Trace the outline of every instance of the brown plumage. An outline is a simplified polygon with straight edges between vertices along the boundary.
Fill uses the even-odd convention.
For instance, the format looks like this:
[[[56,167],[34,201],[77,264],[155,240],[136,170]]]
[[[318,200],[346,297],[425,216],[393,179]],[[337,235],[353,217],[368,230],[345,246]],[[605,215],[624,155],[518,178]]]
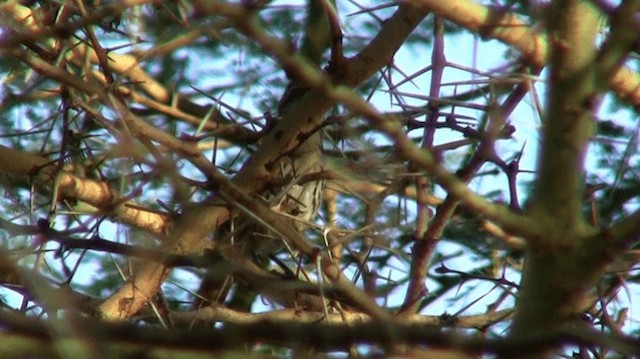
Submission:
[[[320,130],[310,137],[291,154],[283,158],[274,174],[281,179],[290,179],[289,183],[281,187],[270,188],[261,196],[269,202],[274,210],[296,217],[300,221],[294,221],[293,225],[301,232],[306,228],[305,222],[313,222],[317,216],[323,197],[326,181],[318,180],[301,182],[304,176],[321,171],[323,167],[322,140]],[[245,215],[241,215],[234,223],[238,229],[233,231],[231,226],[223,226],[217,238],[227,238],[231,237],[234,244],[244,255],[251,258],[260,266],[266,266],[268,261],[267,255],[274,254],[284,247],[283,240],[254,220]],[[224,303],[234,281],[227,274],[221,274],[214,267],[204,279],[198,294],[206,301]],[[236,290],[229,306],[243,310],[248,310],[255,295],[245,295],[250,292],[251,283],[236,282]],[[304,91],[291,91],[291,85],[283,97],[285,106],[279,106],[279,111],[282,116],[288,105],[304,94]],[[198,298],[194,304],[197,308],[205,303]]]

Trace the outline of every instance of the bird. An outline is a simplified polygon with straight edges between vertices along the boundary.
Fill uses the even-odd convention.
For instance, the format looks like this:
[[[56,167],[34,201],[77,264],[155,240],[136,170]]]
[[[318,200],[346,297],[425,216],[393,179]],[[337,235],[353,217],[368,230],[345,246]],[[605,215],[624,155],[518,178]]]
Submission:
[[[314,133],[289,154],[283,157],[273,173],[277,183],[289,182],[281,186],[272,186],[260,194],[273,210],[294,217],[293,226],[299,231],[304,231],[309,223],[315,220],[321,206],[327,181],[320,179],[304,180],[304,176],[322,171],[323,167],[322,134],[321,129]],[[238,248],[240,252],[249,257],[260,267],[264,268],[268,265],[269,257],[287,247],[286,241],[251,217],[245,214],[220,227],[217,238],[231,238],[231,243]],[[251,283],[235,280],[223,270],[217,271],[213,267],[204,278],[193,306],[198,308],[207,303],[226,303],[231,308],[239,310],[248,311],[257,294],[251,290]],[[285,91],[278,106],[278,118],[285,116],[288,109],[309,90],[309,89],[292,81]],[[230,292],[233,292],[232,298],[226,299]]]

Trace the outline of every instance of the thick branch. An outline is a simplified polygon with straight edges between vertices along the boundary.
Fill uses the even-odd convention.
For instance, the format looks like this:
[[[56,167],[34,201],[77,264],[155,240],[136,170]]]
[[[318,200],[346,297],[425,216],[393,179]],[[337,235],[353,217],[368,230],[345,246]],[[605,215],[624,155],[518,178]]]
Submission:
[[[197,166],[225,191],[242,204],[251,206],[258,216],[268,216],[269,209],[246,197],[246,193],[255,193],[264,189],[274,166],[280,158],[302,145],[309,135],[320,126],[325,113],[334,103],[334,99],[330,97],[332,86],[321,71],[307,64],[304,59],[291,54],[287,45],[267,33],[252,16],[251,12],[242,5],[221,4],[202,2],[201,6],[205,13],[222,13],[236,21],[239,28],[277,58],[281,63],[314,88],[288,110],[285,116],[263,140],[261,146],[234,178],[233,185],[214,168],[198,161]],[[124,319],[138,311],[158,289],[168,272],[167,268],[155,263],[148,263],[137,273],[132,282],[126,284],[100,307],[99,312],[105,318]],[[176,225],[176,230],[169,235],[174,243],[167,252],[181,254],[193,253],[201,248],[203,239],[228,216],[228,211],[215,203],[211,205],[201,205],[185,213]],[[373,42],[379,45],[377,56],[388,61],[425,14],[410,6],[401,6]],[[358,299],[367,311],[379,318],[387,318],[388,314],[370,301],[352,283],[347,280],[329,258],[324,258],[326,276],[340,286],[347,296]],[[303,237],[290,226],[276,229],[304,252],[311,253],[313,248]],[[349,70],[353,74],[372,74],[387,62],[375,61],[371,63],[363,62]],[[133,117],[125,117],[131,121],[133,131],[147,127]],[[184,150],[180,144],[166,140],[165,144],[174,149]],[[146,135],[154,135],[155,129],[145,128]],[[351,79],[362,81],[367,78],[351,75]],[[390,30],[399,22],[403,24],[399,29]],[[197,157],[195,153],[188,153],[192,161]],[[119,108],[121,113],[129,116],[124,108]],[[390,32],[396,35],[392,38],[387,37]],[[369,46],[366,51],[374,51]],[[379,40],[382,35],[386,41]]]
[[[73,198],[86,203],[96,208],[99,214],[111,216],[121,222],[157,235],[164,234],[171,225],[171,220],[167,215],[144,207],[131,201],[125,199],[107,183],[100,181],[78,177],[66,171],[56,173],[57,165],[42,157],[6,147],[0,145],[0,171],[14,177],[33,178],[40,187],[52,189],[56,184],[59,198],[52,200],[58,200],[64,198]]]
[[[580,303],[586,291],[598,275],[602,243],[595,235],[595,230],[588,227],[582,214],[584,167],[585,157],[594,125],[593,112],[599,95],[595,85],[596,35],[599,28],[599,14],[591,3],[579,0],[556,1],[549,11],[549,20],[552,51],[550,58],[549,97],[548,112],[544,118],[541,151],[539,158],[536,190],[530,214],[543,233],[540,237],[528,237],[528,249],[518,306],[512,329],[513,336],[542,332],[558,328],[580,312]]]
[[[514,340],[498,339],[478,339],[443,331],[438,327],[419,324],[369,322],[357,325],[317,322],[307,324],[293,323],[287,326],[277,322],[263,321],[246,325],[238,325],[221,328],[191,329],[161,329],[119,324],[96,323],[79,318],[74,324],[85,330],[87,339],[97,338],[107,352],[123,356],[138,355],[143,352],[152,356],[171,353],[174,357],[187,348],[191,356],[203,350],[209,358],[212,351],[237,348],[258,343],[267,343],[291,347],[314,348],[321,351],[336,350],[345,350],[359,344],[392,345],[405,344],[444,348],[479,354],[495,354],[514,357],[538,348],[547,348],[563,344],[572,345],[596,345],[623,353],[634,354],[640,351],[637,341],[633,338],[612,334],[605,335],[577,325]],[[52,336],[49,327],[52,323],[36,319],[24,319],[2,314],[0,320],[5,328],[6,342],[1,342],[0,353],[11,358],[16,352],[26,356],[54,354],[50,350],[63,344]],[[85,344],[81,338],[69,338],[65,345],[69,348]]]

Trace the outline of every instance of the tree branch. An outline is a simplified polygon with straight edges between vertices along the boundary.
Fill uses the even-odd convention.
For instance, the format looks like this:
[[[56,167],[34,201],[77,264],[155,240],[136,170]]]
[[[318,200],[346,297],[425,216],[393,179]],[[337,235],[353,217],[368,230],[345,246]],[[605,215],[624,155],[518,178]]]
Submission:
[[[510,357],[517,356],[535,349],[554,347],[562,344],[571,345],[595,345],[628,354],[634,354],[640,351],[640,347],[634,338],[613,334],[605,334],[591,330],[580,325],[571,325],[557,330],[515,339],[480,339],[456,334],[435,325],[369,322],[352,326],[344,323],[329,324],[318,322],[301,324],[297,322],[287,325],[277,322],[266,321],[215,328],[185,330],[181,328],[168,330],[124,324],[95,323],[78,318],[77,324],[79,328],[86,328],[86,338],[70,338],[65,344],[69,346],[86,345],[84,340],[99,339],[106,352],[119,356],[129,356],[143,352],[151,356],[169,353],[175,356],[188,348],[190,354],[205,351],[208,358],[212,351],[225,350],[261,343],[280,345],[296,345],[300,347],[326,351],[333,350],[345,350],[357,344],[388,345],[408,344],[463,351],[467,353],[486,354],[490,353]],[[26,356],[52,354],[53,343],[62,344],[49,331],[50,322],[37,319],[24,320],[0,311],[0,321],[6,329],[4,337],[7,341],[0,344],[0,355],[10,357],[16,353]]]
[[[125,199],[106,182],[78,177],[71,173],[64,171],[56,173],[57,165],[46,158],[13,149],[0,145],[0,171],[19,178],[33,178],[40,187],[52,189],[54,185],[58,185],[59,198],[53,199],[55,201],[64,198],[73,198],[97,208],[98,213],[111,216],[121,222],[157,235],[165,234],[172,223],[168,215],[145,207]]]
[[[542,67],[547,63],[551,46],[548,36],[535,31],[518,16],[505,10],[482,5],[472,0],[458,0],[454,2],[434,0],[410,0],[415,4],[419,4],[426,7],[431,11],[486,38],[494,38],[520,51],[526,59],[536,67]],[[618,96],[622,100],[636,106],[640,105],[640,75],[627,67],[619,67],[613,74],[609,81],[609,86]]]

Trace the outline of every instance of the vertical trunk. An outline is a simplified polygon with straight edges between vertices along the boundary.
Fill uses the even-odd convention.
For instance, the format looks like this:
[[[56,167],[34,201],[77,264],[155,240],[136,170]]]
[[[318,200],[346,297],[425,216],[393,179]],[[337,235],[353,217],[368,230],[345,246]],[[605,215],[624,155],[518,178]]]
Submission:
[[[595,230],[588,227],[582,215],[583,169],[585,156],[594,124],[592,111],[596,100],[594,61],[596,56],[595,39],[599,22],[598,12],[590,2],[578,0],[564,0],[554,2],[550,9],[548,19],[551,48],[549,83],[548,111],[544,119],[540,160],[538,164],[537,185],[530,216],[536,220],[544,234],[539,238],[528,238],[524,272],[511,334],[515,337],[541,334],[559,328],[578,315],[581,309],[581,301],[594,279],[595,265],[584,266],[594,261]],[[544,347],[541,352],[532,356],[545,356]]]

